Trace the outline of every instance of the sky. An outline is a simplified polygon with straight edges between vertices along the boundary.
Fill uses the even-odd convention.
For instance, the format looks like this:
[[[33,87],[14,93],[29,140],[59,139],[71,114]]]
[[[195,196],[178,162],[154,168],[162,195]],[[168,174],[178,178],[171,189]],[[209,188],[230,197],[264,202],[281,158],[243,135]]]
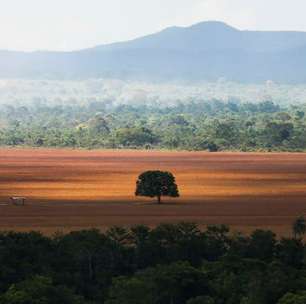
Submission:
[[[291,30],[306,31],[306,0],[0,0],[0,49],[29,51],[38,50],[49,50],[66,51],[80,49],[113,42],[129,40],[138,37],[156,32],[171,26],[188,26],[199,22],[211,20],[223,21],[239,29],[258,30]]]

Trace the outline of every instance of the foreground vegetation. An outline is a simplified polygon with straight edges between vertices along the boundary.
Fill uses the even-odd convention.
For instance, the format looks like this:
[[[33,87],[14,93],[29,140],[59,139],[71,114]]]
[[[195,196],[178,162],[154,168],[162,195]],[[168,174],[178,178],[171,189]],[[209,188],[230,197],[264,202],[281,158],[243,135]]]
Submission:
[[[223,102],[217,100],[192,102],[178,103],[172,106],[131,106],[123,105],[115,106],[107,103],[93,102],[85,105],[48,106],[40,103],[30,106],[0,106],[0,145],[7,146],[63,147],[86,148],[99,148],[172,149],[220,151],[228,150],[247,151],[304,151],[306,147],[306,120],[305,115],[306,105],[292,106],[279,106],[270,101],[258,103],[242,103],[238,101]]]
[[[104,233],[94,230],[72,232],[66,235],[58,234],[50,238],[35,232],[27,233],[6,232],[0,234],[0,304],[52,304],[57,303],[70,304],[97,303],[118,304],[238,304],[298,304],[306,302],[306,264],[305,245],[301,239],[305,229],[305,220],[299,217],[294,226],[294,237],[277,239],[272,231],[256,230],[249,236],[238,234],[230,234],[227,226],[210,226],[203,232],[193,223],[163,224],[153,229],[143,226],[136,226],[130,229],[115,226]]]

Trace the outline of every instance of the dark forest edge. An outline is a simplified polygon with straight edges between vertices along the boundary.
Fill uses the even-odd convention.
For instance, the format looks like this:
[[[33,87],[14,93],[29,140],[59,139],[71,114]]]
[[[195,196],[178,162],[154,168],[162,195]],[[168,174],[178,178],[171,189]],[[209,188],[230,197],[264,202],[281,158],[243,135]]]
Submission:
[[[0,304],[58,303],[69,304],[96,304],[100,303],[113,304],[232,304],[298,304],[306,302],[306,246],[303,239],[306,229],[305,220],[302,216],[292,224],[292,238],[277,238],[273,232],[268,230],[256,230],[250,236],[231,232],[227,226],[209,226],[202,230],[195,223],[162,224],[152,229],[146,226],[140,225],[129,228],[113,227],[103,233],[98,230],[88,230],[73,232],[66,234],[57,233],[51,238],[36,232],[23,233],[0,232]]]
[[[0,146],[81,148],[90,149],[137,149],[211,151],[275,151],[302,152],[306,150],[306,104],[281,106],[269,100],[258,103],[233,101],[208,100],[210,101],[191,101],[187,103],[177,102],[174,106],[116,105],[98,102],[94,102],[84,105],[47,105],[43,103],[38,103],[26,106],[0,105]]]

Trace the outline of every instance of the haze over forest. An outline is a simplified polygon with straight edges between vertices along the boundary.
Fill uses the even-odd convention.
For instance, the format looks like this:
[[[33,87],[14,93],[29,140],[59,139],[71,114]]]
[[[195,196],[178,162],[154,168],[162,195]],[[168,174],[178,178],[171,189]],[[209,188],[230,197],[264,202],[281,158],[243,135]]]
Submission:
[[[201,22],[190,27],[171,27],[155,34],[124,42],[105,45],[79,51],[63,52],[0,52],[0,146],[11,146],[95,148],[113,148],[229,151],[306,151],[305,131],[306,127],[306,72],[305,68],[306,32],[285,32],[241,31],[221,22]]]

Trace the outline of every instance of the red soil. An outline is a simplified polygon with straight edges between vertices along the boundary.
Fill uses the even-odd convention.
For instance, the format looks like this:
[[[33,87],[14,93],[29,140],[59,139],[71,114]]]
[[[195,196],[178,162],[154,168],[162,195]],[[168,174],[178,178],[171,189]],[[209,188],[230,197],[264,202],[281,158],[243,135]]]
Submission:
[[[49,233],[59,230],[67,231],[77,229],[95,227],[103,229],[111,225],[130,225],[142,223],[154,226],[161,222],[193,221],[203,224],[229,224],[236,230],[248,232],[256,228],[270,228],[283,235],[288,234],[293,220],[297,215],[306,214],[306,154],[288,153],[213,153],[189,152],[101,151],[52,150],[36,149],[0,149],[0,229],[10,229],[26,231],[34,229]],[[181,195],[179,199],[165,199],[163,206],[158,206],[150,199],[134,197],[136,177],[142,172],[151,169],[170,170],[176,177]],[[27,203],[25,207],[6,205],[10,196],[27,196]]]

